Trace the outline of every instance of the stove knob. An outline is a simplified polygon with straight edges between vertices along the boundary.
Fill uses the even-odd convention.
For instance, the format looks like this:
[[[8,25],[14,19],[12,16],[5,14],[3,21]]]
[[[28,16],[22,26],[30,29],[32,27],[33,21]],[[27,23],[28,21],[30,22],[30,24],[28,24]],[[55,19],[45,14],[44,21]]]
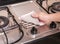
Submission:
[[[32,27],[31,32],[32,35],[37,34],[37,29],[34,27]]]
[[[57,26],[55,22],[52,22],[49,27],[52,28],[56,28]]]

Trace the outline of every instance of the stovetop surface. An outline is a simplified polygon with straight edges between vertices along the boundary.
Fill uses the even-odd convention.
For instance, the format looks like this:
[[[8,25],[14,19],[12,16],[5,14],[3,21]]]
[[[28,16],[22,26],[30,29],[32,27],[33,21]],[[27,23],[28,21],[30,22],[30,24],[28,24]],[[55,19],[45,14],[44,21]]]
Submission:
[[[60,33],[57,33],[57,32],[59,32],[60,30],[55,31],[47,33],[46,34],[44,33],[44,34],[42,34],[41,36],[39,35],[36,38],[39,38],[39,39],[37,39],[34,42],[33,39],[36,39],[31,37],[31,35],[29,35],[29,32],[27,32],[29,29],[26,31],[26,29],[23,29],[25,35],[24,35],[24,38],[16,44],[21,44],[22,43],[24,44],[24,42],[31,40],[33,41],[25,44],[36,44],[37,43],[37,44],[41,44],[42,43],[42,44],[59,44],[60,43],[59,36],[58,35],[60,34]],[[35,4],[35,2],[34,3],[30,1],[30,2],[24,3],[22,4],[20,3],[20,4],[17,4],[16,5],[14,4],[9,6],[9,8],[12,14],[17,17],[19,17],[17,19],[19,19],[19,23],[20,23],[20,19],[19,19],[21,15],[24,15],[32,11],[44,11],[40,7],[37,6],[37,4]],[[9,42],[16,40],[14,37],[19,38],[20,36],[19,37],[20,33],[17,31],[17,32],[15,32],[16,30],[15,31],[13,30],[13,32],[12,33],[10,32],[10,33],[8,33],[8,37],[9,37],[9,39],[12,39]],[[10,4],[13,2],[15,3],[16,0],[15,1],[14,0],[12,1],[13,0],[7,1],[7,2],[2,1],[2,3],[0,5],[6,5],[6,4]],[[3,36],[1,39],[4,38],[4,40],[1,40],[2,42],[1,44],[6,44],[4,42],[6,42],[6,41],[4,41],[5,39]],[[57,34],[56,34],[56,36],[54,35],[53,36],[48,36],[48,35],[54,34],[56,32]],[[17,2],[27,1],[27,0],[19,0]],[[45,30],[45,28],[42,29],[42,30],[44,29]],[[48,36],[48,37],[45,37],[45,36]],[[40,37],[42,37],[42,39]],[[58,39],[59,41],[57,41]],[[10,37],[13,36],[13,37]],[[46,35],[44,36],[44,35]],[[11,1],[12,1],[12,2]],[[4,3],[3,2],[4,2]],[[10,2],[11,2],[11,3]],[[11,8],[12,8],[12,9]],[[2,13],[3,13],[3,12]],[[28,34],[27,34],[28,33]],[[39,33],[40,34],[40,33]],[[12,35],[13,34],[13,35]],[[58,37],[57,37],[58,36]],[[43,38],[44,37],[44,38]]]
[[[21,16],[30,13],[31,11],[41,11],[44,12],[42,8],[38,6],[36,6],[37,4],[34,2],[29,1],[29,2],[25,3],[22,4],[22,3],[18,4],[15,5],[15,4],[8,6],[11,12],[18,17],[18,19],[20,20],[19,18],[21,17]],[[30,41],[30,40],[33,41],[32,43],[29,42],[29,43],[26,44],[35,44],[38,43],[38,44],[41,44],[42,43],[42,44],[46,44],[44,43],[45,39],[47,43],[47,41],[49,42],[50,41],[50,43],[52,44],[52,42],[53,42],[53,44],[55,44],[54,42],[55,42],[55,39],[50,39],[50,37],[47,38],[46,39],[44,38],[44,39],[42,39],[42,40],[40,39],[34,42],[34,39],[42,37],[43,38],[44,37],[44,35],[47,36],[48,35],[54,34],[55,32],[58,32],[58,31],[53,31],[53,32],[44,33],[44,34],[40,35],[37,34],[38,36],[36,36],[36,38],[32,38],[32,35],[29,32],[30,29],[28,29],[26,30],[26,29],[23,29],[25,35],[24,38],[20,42],[22,44],[26,43],[26,42]],[[40,31],[46,28],[41,29]],[[41,40],[41,43],[39,43],[40,41]],[[56,44],[59,44],[56,42]],[[42,33],[40,32],[39,34]],[[13,8],[11,9],[11,8]],[[47,40],[47,39],[49,39]],[[48,40],[50,40],[48,41]],[[53,41],[51,42],[51,41]],[[28,8],[27,7],[28,7]],[[43,31],[42,32],[43,32]]]

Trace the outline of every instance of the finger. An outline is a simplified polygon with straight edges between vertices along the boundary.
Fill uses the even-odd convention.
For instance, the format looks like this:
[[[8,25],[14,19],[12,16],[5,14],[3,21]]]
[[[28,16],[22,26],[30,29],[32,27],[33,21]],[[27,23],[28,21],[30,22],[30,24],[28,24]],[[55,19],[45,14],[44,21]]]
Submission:
[[[38,18],[40,16],[37,14],[33,14],[32,17],[34,18]]]

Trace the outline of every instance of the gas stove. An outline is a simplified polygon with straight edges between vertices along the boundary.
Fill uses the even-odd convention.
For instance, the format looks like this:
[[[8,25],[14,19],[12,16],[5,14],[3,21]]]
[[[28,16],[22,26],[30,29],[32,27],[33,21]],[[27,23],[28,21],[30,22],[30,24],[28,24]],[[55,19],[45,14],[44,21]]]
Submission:
[[[57,24],[56,22],[57,26],[56,28],[49,28],[49,26],[47,25],[41,24],[41,21],[40,24],[40,25],[44,25],[42,26],[36,25],[39,24],[39,22],[35,19],[34,19],[29,16],[33,14],[37,11],[41,11],[46,13],[46,11],[39,6],[35,1],[29,1],[27,2],[15,4],[8,6],[11,12],[18,17],[18,18],[21,22],[19,23],[23,25],[21,25],[25,35],[24,36],[22,40],[21,41],[20,40],[21,44],[29,43],[27,42],[33,41],[37,39],[45,37],[56,33],[60,32],[59,29],[60,31],[58,23]],[[28,8],[27,9],[27,7],[28,7]],[[21,11],[20,12],[20,10],[21,10]],[[37,24],[37,22],[38,22],[38,23]]]
[[[49,41],[54,40],[55,42],[55,38],[56,37],[58,36],[59,39],[60,34],[59,36],[60,28],[60,23],[58,22],[59,23],[55,22],[51,22],[53,23],[49,25],[45,25],[44,23],[40,22],[36,19],[32,18],[31,15],[36,13],[38,11],[47,13],[46,11],[50,12],[49,13],[50,14],[55,13],[60,11],[59,9],[60,5],[60,1],[59,3],[58,1],[51,4],[49,5],[48,3],[48,7],[46,6],[45,5],[44,10],[40,5],[40,3],[33,0],[34,1],[29,1],[18,3],[8,5],[2,6],[0,8],[1,12],[0,10],[0,13],[2,13],[0,16],[0,20],[1,18],[0,23],[1,23],[0,26],[0,30],[1,42],[2,40],[1,44],[16,44],[14,43],[19,44],[33,44],[38,43],[35,41],[40,41],[42,39],[44,40],[42,41],[47,40],[44,38],[49,38],[51,37],[49,36],[53,36],[50,38],[54,38],[54,39],[52,39]],[[50,26],[53,24],[57,24],[52,27]],[[58,8],[58,10],[54,10],[57,8]],[[57,4],[55,7],[56,2]],[[53,13],[52,11],[53,8]],[[41,43],[44,44],[43,42]]]

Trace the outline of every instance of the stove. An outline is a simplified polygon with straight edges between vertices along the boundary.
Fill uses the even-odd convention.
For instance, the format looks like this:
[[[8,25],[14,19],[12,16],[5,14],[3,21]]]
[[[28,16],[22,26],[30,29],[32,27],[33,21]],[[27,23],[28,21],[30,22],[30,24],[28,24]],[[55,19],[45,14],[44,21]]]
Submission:
[[[43,23],[38,21],[38,20],[31,17],[32,14],[36,14],[36,12],[39,12],[37,11],[48,13],[45,11],[47,11],[51,14],[57,12],[59,12],[60,10],[59,11],[60,4],[59,6],[60,2],[56,2],[53,3],[48,6],[48,8],[46,5],[46,9],[44,6],[44,10],[36,1],[28,1],[24,2],[18,3],[2,6],[0,8],[0,13],[2,13],[0,16],[0,24],[1,22],[0,27],[0,31],[1,41],[0,39],[1,43],[2,44],[16,44],[14,43],[19,44],[35,44],[36,43],[40,44],[39,42],[42,42],[40,43],[42,44],[47,43],[43,41],[47,40],[48,42],[52,40],[53,44],[56,44],[54,43],[56,39],[57,40],[58,37],[59,39],[60,35],[60,23],[54,22],[52,22],[52,24],[47,25]],[[51,27],[53,23],[54,24],[56,24],[52,27]],[[58,41],[56,41],[57,44],[60,42]],[[53,5],[53,7],[50,6]],[[52,11],[53,8],[53,13]],[[57,3],[57,5],[55,4]]]
[[[28,1],[23,3],[14,4],[10,5],[8,7],[9,8],[12,14],[18,17],[19,20],[19,22],[21,25],[22,26],[22,29],[24,32],[25,35],[24,36],[23,39],[20,41],[21,44],[24,44],[34,40],[33,41],[40,38],[43,38],[47,36],[60,32],[59,30],[60,30],[59,28],[59,25],[56,23],[57,25],[56,25],[57,27],[56,28],[49,28],[49,26],[48,25],[45,25],[40,22],[40,26],[39,26],[39,23],[37,19],[33,19],[33,18],[32,19],[30,15],[34,14],[36,11],[42,11],[46,13],[46,11],[39,6],[35,1]],[[27,6],[29,7],[27,8]],[[43,25],[42,27],[41,25]],[[38,22],[38,23],[37,22]],[[38,24],[38,25],[37,25]]]

